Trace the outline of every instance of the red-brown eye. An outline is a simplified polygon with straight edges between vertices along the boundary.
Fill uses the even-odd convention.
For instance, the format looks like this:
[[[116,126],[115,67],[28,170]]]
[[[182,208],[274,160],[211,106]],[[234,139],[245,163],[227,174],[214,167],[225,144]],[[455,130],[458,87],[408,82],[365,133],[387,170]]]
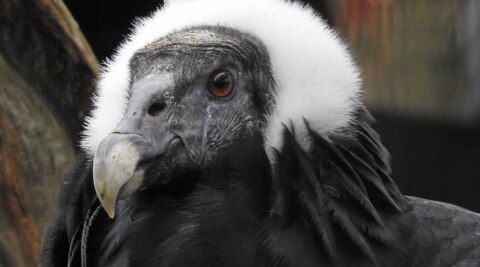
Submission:
[[[209,90],[211,94],[217,97],[225,97],[231,94],[233,90],[234,84],[234,82],[233,75],[229,72],[225,70],[221,70],[214,73],[210,78],[208,86],[208,90]]]

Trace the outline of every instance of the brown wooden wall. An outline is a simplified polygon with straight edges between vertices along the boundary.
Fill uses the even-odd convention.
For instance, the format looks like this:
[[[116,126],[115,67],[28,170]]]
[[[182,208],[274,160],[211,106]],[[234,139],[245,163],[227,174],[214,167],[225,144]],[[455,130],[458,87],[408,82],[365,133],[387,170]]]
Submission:
[[[61,178],[73,161],[83,118],[89,109],[92,89],[92,81],[97,71],[95,57],[63,2],[55,0],[1,0],[0,5],[0,266],[36,266],[39,262],[40,239],[48,217]]]

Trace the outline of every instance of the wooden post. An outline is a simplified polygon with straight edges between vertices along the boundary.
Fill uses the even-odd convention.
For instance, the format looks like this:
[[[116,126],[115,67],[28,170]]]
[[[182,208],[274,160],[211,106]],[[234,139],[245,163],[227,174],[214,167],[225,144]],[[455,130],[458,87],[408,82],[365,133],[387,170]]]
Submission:
[[[96,60],[89,46],[62,1],[56,0],[1,0],[0,5],[0,266],[37,266],[39,262],[40,239],[61,178],[74,159],[82,120],[90,108],[90,98],[93,88],[93,80],[97,73]]]

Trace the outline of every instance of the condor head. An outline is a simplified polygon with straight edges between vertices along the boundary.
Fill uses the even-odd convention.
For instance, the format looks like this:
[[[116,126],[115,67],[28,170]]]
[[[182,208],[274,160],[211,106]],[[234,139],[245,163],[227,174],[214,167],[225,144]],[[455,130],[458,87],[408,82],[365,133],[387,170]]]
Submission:
[[[102,205],[110,217],[114,218],[116,202],[146,188],[165,185],[178,179],[193,179],[188,174],[204,169],[211,163],[219,160],[228,148],[232,146],[246,131],[260,133],[269,106],[272,84],[268,57],[263,45],[253,37],[235,30],[221,27],[197,27],[174,33],[158,40],[137,51],[130,61],[130,82],[126,111],[114,131],[101,141],[94,156],[93,172],[95,189]]]

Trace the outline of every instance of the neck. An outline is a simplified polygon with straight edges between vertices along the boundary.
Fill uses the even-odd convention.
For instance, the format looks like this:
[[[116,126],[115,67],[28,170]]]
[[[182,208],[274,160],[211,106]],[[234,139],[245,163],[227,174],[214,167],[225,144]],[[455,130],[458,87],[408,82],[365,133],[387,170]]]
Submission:
[[[331,137],[327,139],[311,130],[307,126],[312,144],[308,151],[302,148],[295,139],[295,134],[286,129],[284,133],[282,150],[276,152],[276,164],[274,168],[274,200],[272,212],[275,224],[285,229],[301,221],[300,225],[295,227],[311,228],[316,236],[311,241],[322,249],[325,262],[344,263],[346,258],[353,259],[358,263],[362,260],[369,262],[378,262],[377,256],[374,251],[390,248],[394,241],[402,236],[397,228],[387,227],[390,219],[400,215],[409,208],[406,200],[390,177],[389,153],[380,142],[378,135],[371,127],[372,119],[365,110],[358,114],[357,124],[353,126],[348,137]]]

